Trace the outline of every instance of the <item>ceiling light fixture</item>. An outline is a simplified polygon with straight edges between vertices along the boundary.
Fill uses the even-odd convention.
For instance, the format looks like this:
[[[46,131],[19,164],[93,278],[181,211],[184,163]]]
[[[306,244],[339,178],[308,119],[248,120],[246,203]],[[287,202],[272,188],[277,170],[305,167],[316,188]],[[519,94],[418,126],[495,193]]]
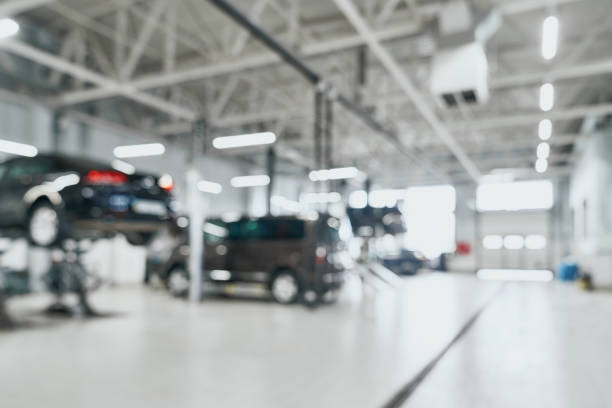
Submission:
[[[270,144],[274,143],[276,140],[276,135],[271,132],[263,132],[257,133],[230,136],[218,137],[214,139],[212,143],[215,148],[220,149],[225,149]]]
[[[324,169],[318,170],[314,170],[309,173],[309,177],[311,181],[322,181],[344,179],[349,179],[357,177],[359,174],[359,170],[354,167],[344,167],[340,168]]]
[[[201,192],[213,194],[219,194],[222,192],[222,188],[221,184],[205,180],[201,180],[197,182],[197,187]]]
[[[545,173],[548,167],[548,163],[546,159],[537,159],[535,165],[535,170],[539,173]]]
[[[538,134],[540,139],[544,141],[549,140],[552,135],[552,124],[551,120],[547,119],[544,119],[539,122],[538,129]]]
[[[29,157],[35,157],[38,153],[38,149],[34,146],[26,144],[4,140],[0,139],[0,152]]]
[[[542,26],[542,35],[541,52],[544,59],[549,60],[555,57],[556,53],[557,53],[558,43],[559,21],[557,17],[553,16],[549,16],[544,19]]]
[[[549,157],[550,151],[550,146],[547,142],[542,142],[538,144],[537,149],[537,155],[538,159],[546,159]]]
[[[114,153],[115,157],[120,158],[128,158],[139,157],[154,156],[161,155],[165,153],[165,146],[160,143],[152,143],[148,144],[128,145],[114,147]]]
[[[540,88],[540,95],[539,104],[542,111],[549,111],[553,108],[554,104],[554,86],[550,83],[544,83]]]
[[[131,164],[121,160],[117,159],[116,159],[111,162],[111,167],[126,174],[130,175],[134,174],[136,170],[134,166]]]
[[[250,187],[265,186],[270,183],[270,179],[268,175],[253,175],[251,176],[243,176],[233,177],[230,182],[233,187],[237,188]]]
[[[2,18],[0,21],[0,39],[8,38],[15,35],[19,32],[20,28],[19,24],[14,20],[10,18]]]

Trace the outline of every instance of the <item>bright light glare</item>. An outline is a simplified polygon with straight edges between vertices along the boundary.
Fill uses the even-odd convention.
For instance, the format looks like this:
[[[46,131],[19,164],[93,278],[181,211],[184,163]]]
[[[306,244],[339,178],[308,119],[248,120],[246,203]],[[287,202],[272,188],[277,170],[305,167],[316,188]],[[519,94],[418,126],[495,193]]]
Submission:
[[[520,235],[508,235],[506,236],[505,236],[503,241],[504,247],[505,249],[512,250],[518,250],[523,248],[524,246],[524,238]]]
[[[548,164],[547,160],[543,158],[539,158],[538,160],[537,158],[535,165],[535,169],[538,173],[542,173],[546,172],[547,168],[548,168]]]
[[[354,167],[345,167],[341,168],[334,168],[330,169],[314,170],[309,173],[309,177],[311,181],[322,181],[344,179],[349,179],[357,177],[359,174],[359,170]]]
[[[550,153],[550,146],[547,142],[542,142],[538,144],[537,149],[537,155],[538,159],[547,159]]]
[[[220,149],[226,149],[260,145],[271,144],[276,141],[276,135],[271,132],[260,132],[262,133],[257,133],[220,137],[215,138],[212,143],[215,148]]]
[[[225,228],[215,224],[209,222],[205,222],[203,227],[204,231],[205,232],[212,235],[223,238],[227,236],[229,231]]]
[[[399,199],[404,199],[406,194],[406,190],[402,189],[385,189],[383,190],[377,190],[371,191],[368,197],[368,201],[370,205],[375,208],[392,207],[396,206]]]
[[[128,145],[115,147],[114,152],[115,157],[120,158],[143,157],[150,156],[154,156],[161,155],[165,153],[165,146],[160,143],[149,143],[151,144]]]
[[[222,191],[222,186],[218,183],[213,182],[205,180],[201,180],[197,182],[197,187],[201,192],[215,194],[220,194]]]
[[[544,59],[550,60],[556,56],[558,46],[558,42],[559,22],[557,17],[553,16],[548,16],[550,17],[545,18],[542,25],[542,35],[541,52]]]
[[[38,153],[38,149],[32,145],[15,142],[0,139],[0,152],[29,157],[35,157]]]
[[[348,203],[350,207],[355,208],[363,208],[367,206],[368,200],[368,196],[366,191],[362,190],[358,190],[350,193],[348,200]]]
[[[478,278],[482,280],[514,281],[539,282],[551,282],[553,279],[553,273],[549,270],[531,270],[509,269],[480,269],[477,273]]]
[[[19,31],[20,27],[18,23],[14,20],[10,18],[2,18],[0,21],[0,39],[2,39],[13,36]]]
[[[268,175],[253,175],[251,176],[243,176],[233,177],[231,180],[231,185],[237,188],[248,187],[265,186],[270,183],[270,179]]]
[[[483,246],[485,249],[492,250],[498,250],[502,248],[503,246],[503,237],[499,235],[488,235],[483,238]]]
[[[116,159],[111,162],[111,166],[116,170],[120,171],[126,174],[130,175],[134,174],[136,170],[134,166],[131,164],[121,160]]]
[[[421,252],[429,258],[434,258],[443,253],[453,252],[455,248],[455,189],[449,185],[413,187],[405,190],[404,195],[405,200],[402,209],[406,222],[405,246],[409,249]]]
[[[553,204],[553,184],[548,180],[534,180],[509,183],[490,183],[478,185],[476,199],[477,209],[480,211],[514,211],[525,210],[548,209],[552,208]]]
[[[540,88],[540,95],[539,104],[542,111],[549,111],[553,108],[554,104],[554,86],[550,83],[544,83]]]
[[[336,192],[331,192],[329,193],[308,193],[300,195],[300,201],[306,203],[310,204],[333,203],[341,201],[341,197],[340,193]]]
[[[545,236],[543,235],[527,235],[525,239],[525,248],[532,250],[538,250],[545,249],[547,244],[547,240]]]
[[[544,141],[549,139],[552,135],[552,124],[551,120],[547,119],[544,119],[539,122],[538,129],[538,134],[540,139]]]
[[[73,173],[61,176],[57,178],[51,183],[58,192],[62,190],[67,187],[78,184],[80,181],[80,175]]]
[[[225,270],[212,270],[209,275],[212,280],[221,281],[227,281],[231,278],[231,274],[229,271]]]
[[[455,188],[450,185],[436,185],[434,186],[426,186],[412,187],[407,189],[404,197],[405,199],[404,212],[453,212],[456,206],[456,195]]]
[[[276,195],[271,197],[271,204],[282,209],[287,211],[296,213],[301,211],[302,207],[300,203],[286,198],[282,196]]]

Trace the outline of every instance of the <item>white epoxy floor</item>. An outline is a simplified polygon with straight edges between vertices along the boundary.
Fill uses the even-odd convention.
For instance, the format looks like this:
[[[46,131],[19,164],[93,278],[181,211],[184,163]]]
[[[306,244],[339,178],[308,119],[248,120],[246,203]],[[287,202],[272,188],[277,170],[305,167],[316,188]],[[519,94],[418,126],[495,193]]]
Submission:
[[[163,292],[134,287],[101,291],[92,298],[98,309],[120,313],[112,317],[84,321],[49,319],[31,314],[41,308],[44,300],[34,297],[13,300],[10,307],[28,324],[21,329],[0,333],[0,406],[13,407],[203,407],[380,407],[386,402],[444,347],[476,310],[496,293],[501,284],[478,281],[470,276],[428,275],[407,279],[400,293],[384,293],[375,300],[361,300],[351,291],[337,304],[312,311],[301,306],[286,307],[267,302],[250,300],[209,299],[197,306],[169,297]],[[446,355],[408,401],[406,407],[604,406],[612,400],[612,389],[604,384],[612,376],[611,330],[612,294],[586,294],[562,285],[508,284],[489,306],[466,335]]]

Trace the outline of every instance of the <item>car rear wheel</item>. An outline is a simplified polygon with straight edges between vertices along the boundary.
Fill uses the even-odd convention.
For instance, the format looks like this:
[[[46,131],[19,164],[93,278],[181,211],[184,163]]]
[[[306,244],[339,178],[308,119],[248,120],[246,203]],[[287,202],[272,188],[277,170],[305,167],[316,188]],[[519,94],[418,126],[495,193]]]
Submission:
[[[298,299],[300,292],[300,288],[299,283],[295,275],[292,271],[287,271],[283,270],[276,274],[273,279],[270,286],[272,296],[276,302],[283,304],[289,304],[293,303]]]
[[[181,266],[176,266],[171,269],[166,279],[166,284],[167,288],[171,295],[177,297],[181,297],[186,296],[189,290],[190,284],[189,274],[185,268]]]
[[[58,242],[60,237],[61,227],[61,220],[60,215],[54,206],[46,202],[36,204],[32,209],[28,221],[28,236],[31,243],[38,246],[44,247],[48,247]]]
[[[154,235],[154,233],[134,233],[132,234],[127,234],[125,239],[129,242],[128,243],[134,246],[144,246],[148,245],[151,241]]]

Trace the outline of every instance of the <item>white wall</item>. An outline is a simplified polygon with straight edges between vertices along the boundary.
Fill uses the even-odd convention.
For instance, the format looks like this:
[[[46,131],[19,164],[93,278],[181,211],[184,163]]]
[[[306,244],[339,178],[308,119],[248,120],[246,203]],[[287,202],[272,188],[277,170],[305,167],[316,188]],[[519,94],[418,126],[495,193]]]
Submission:
[[[574,254],[580,262],[582,267],[592,272],[597,286],[612,286],[612,130],[608,130],[592,134],[579,143],[576,163],[571,177],[570,188],[570,204],[573,212],[574,228]]]

